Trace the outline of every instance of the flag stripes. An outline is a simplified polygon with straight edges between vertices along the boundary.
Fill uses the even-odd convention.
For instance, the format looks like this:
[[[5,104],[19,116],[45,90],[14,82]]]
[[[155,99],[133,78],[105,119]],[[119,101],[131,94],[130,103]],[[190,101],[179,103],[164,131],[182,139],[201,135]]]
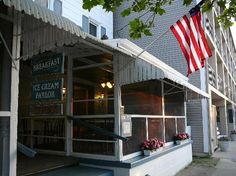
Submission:
[[[201,23],[201,14],[199,8],[196,8],[196,11],[192,12],[192,14],[185,15],[173,25],[170,28],[172,32],[176,38],[179,43],[180,46],[188,65],[188,75],[198,70],[203,67],[204,67],[205,63],[205,59],[211,57],[212,54],[210,49],[207,43]]]

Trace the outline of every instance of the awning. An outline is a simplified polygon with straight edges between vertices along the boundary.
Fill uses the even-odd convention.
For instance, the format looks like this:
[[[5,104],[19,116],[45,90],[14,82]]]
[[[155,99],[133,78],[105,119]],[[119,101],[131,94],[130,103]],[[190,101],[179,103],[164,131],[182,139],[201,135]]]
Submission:
[[[62,29],[78,36],[80,36],[83,38],[85,37],[85,33],[80,29],[80,27],[68,19],[58,15],[44,7],[36,3],[35,3],[31,0],[0,0],[0,2],[3,2],[3,4],[9,7],[14,7],[14,9],[21,12],[22,11],[24,11],[26,14],[34,16],[36,19],[40,19],[44,22],[46,23],[50,23],[52,26],[56,26],[60,29]]]
[[[126,39],[112,39],[114,40],[110,40],[106,41],[106,42],[114,47],[120,48],[121,49],[129,53],[131,53],[133,58],[135,59],[139,59],[143,60],[139,63],[132,66],[130,66],[134,68],[128,69],[127,65],[132,63],[128,61],[124,60],[122,62],[122,56],[120,59],[123,64],[124,65],[120,67],[125,67],[124,72],[126,70],[127,74],[121,72],[121,76],[124,75],[122,81],[123,81],[121,84],[133,83],[138,81],[142,81],[154,79],[164,79],[166,78],[174,82],[184,86],[190,91],[192,91],[204,97],[209,98],[209,94],[205,92],[193,85],[188,82],[188,78],[176,70],[149,53],[145,51],[137,58],[137,55],[142,52],[143,49],[137,46],[137,45]],[[126,78],[132,71],[130,70],[137,70],[144,73],[145,74],[141,73],[142,75],[137,78],[133,77],[134,78]]]
[[[20,35],[22,43],[22,53],[21,58],[25,60],[33,56],[46,51],[50,51],[62,46],[66,45],[68,46],[72,46],[81,42],[87,41],[87,43],[92,44],[92,47],[96,45],[111,51],[116,50],[112,46],[108,45],[103,41],[96,38],[82,31],[80,27],[73,22],[66,18],[62,16],[57,15],[52,11],[36,3],[31,0],[0,0],[0,2],[9,7],[13,7],[17,11],[25,13],[27,15],[22,15],[21,19],[22,23],[22,31]]]
[[[39,53],[57,48],[59,46],[74,44],[79,42],[81,38],[90,43],[97,46],[104,48],[113,52],[116,51],[130,56],[134,59],[136,59],[138,54],[143,50],[133,43],[126,39],[117,39],[105,41],[100,40],[90,35],[83,32],[80,27],[68,19],[58,15],[46,8],[36,3],[31,0],[0,0],[3,4],[9,7],[14,7],[15,10],[22,12],[22,11],[26,14],[22,20],[22,24],[23,28],[21,36],[23,43],[23,58],[27,59],[28,58]],[[194,86],[188,82],[188,78],[183,75],[154,56],[147,52],[143,52],[139,57],[142,63],[141,63],[139,68],[148,73],[144,77],[136,79],[134,74],[128,74],[132,77],[137,81],[152,79],[164,79],[166,78],[174,82],[184,86],[190,90],[195,92],[205,97],[209,98],[209,94],[205,92]],[[132,79],[123,79],[124,83],[131,80]]]

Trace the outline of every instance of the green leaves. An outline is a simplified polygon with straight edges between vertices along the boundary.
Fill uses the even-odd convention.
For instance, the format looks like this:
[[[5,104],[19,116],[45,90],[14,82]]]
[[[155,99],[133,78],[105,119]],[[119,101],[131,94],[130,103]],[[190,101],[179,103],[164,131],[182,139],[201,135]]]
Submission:
[[[131,38],[136,39],[137,39],[141,38],[142,34],[145,34],[146,36],[150,36],[153,34],[150,31],[149,26],[143,23],[143,21],[137,18],[133,19],[135,20],[130,21],[129,26],[130,26],[129,30],[129,34]]]
[[[129,33],[130,37],[134,39],[138,39],[142,37],[142,35],[150,36],[152,35],[151,30],[154,26],[155,20],[156,15],[162,15],[166,13],[164,6],[171,4],[173,0],[83,0],[83,8],[89,10],[96,6],[101,5],[105,11],[110,11],[115,12],[118,7],[120,7],[122,3],[126,3],[126,6],[122,6],[123,8],[126,7],[121,13],[121,17],[126,17],[135,14],[136,19],[132,19],[128,22],[129,26]],[[232,19],[236,20],[236,0],[205,0],[202,6],[202,12],[206,12],[212,9],[213,5],[216,4],[221,8],[220,15],[217,17],[218,21],[224,25],[224,27],[228,27],[233,24]],[[188,6],[192,3],[193,0],[183,0],[183,5]]]
[[[184,0],[183,3],[183,5],[187,6],[191,4],[192,2],[192,0]]]
[[[213,4],[209,1],[207,1],[203,4],[202,8],[202,11],[205,12],[206,12],[212,9]]]
[[[128,8],[126,9],[121,12],[121,16],[123,17],[128,16],[131,14],[131,8]]]

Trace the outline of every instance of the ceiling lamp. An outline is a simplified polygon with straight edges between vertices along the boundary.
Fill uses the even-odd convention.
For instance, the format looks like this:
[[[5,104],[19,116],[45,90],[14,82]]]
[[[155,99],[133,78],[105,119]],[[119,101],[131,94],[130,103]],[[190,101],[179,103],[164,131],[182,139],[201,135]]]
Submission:
[[[109,81],[108,83],[107,81],[106,86],[111,89],[113,86]]]
[[[101,85],[104,89],[106,85],[106,83],[101,83]]]

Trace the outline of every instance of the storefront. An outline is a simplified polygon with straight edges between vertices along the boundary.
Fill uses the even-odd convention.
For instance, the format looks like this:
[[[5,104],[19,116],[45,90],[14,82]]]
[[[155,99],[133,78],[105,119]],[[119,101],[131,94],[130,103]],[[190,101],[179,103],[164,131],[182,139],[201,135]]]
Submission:
[[[18,93],[18,75],[19,77],[19,97],[12,93],[11,102],[16,109],[13,114],[18,120],[18,133],[16,124],[10,128],[12,135],[17,134],[18,141],[38,152],[79,157],[80,165],[88,165],[113,170],[114,175],[157,175],[156,169],[158,166],[158,175],[173,175],[192,161],[191,141],[184,144],[176,146],[173,141],[174,135],[180,132],[185,132],[187,128],[186,111],[186,100],[196,95],[206,97],[209,96],[189,83],[186,77],[145,51],[139,58],[135,57],[143,50],[127,40],[120,40],[102,41],[84,33],[70,21],[36,5],[23,0],[20,4],[3,4],[7,6],[14,6],[17,11],[24,11],[24,16],[15,11],[22,24],[22,30],[14,35],[19,42],[15,45],[17,52],[14,57],[21,67],[13,71],[12,78],[17,80],[11,84]],[[164,150],[155,156],[143,156],[140,146],[143,140],[155,137],[165,141]],[[14,170],[16,166],[12,160],[16,162],[16,137],[9,136],[14,148],[9,152],[14,152],[15,157],[10,159],[10,168]],[[23,3],[29,3],[28,9]],[[10,120],[13,117],[9,111]],[[1,85],[1,89],[6,87]],[[171,169],[167,166],[171,164]],[[4,114],[1,110],[0,115]],[[21,51],[19,49],[21,43]]]

